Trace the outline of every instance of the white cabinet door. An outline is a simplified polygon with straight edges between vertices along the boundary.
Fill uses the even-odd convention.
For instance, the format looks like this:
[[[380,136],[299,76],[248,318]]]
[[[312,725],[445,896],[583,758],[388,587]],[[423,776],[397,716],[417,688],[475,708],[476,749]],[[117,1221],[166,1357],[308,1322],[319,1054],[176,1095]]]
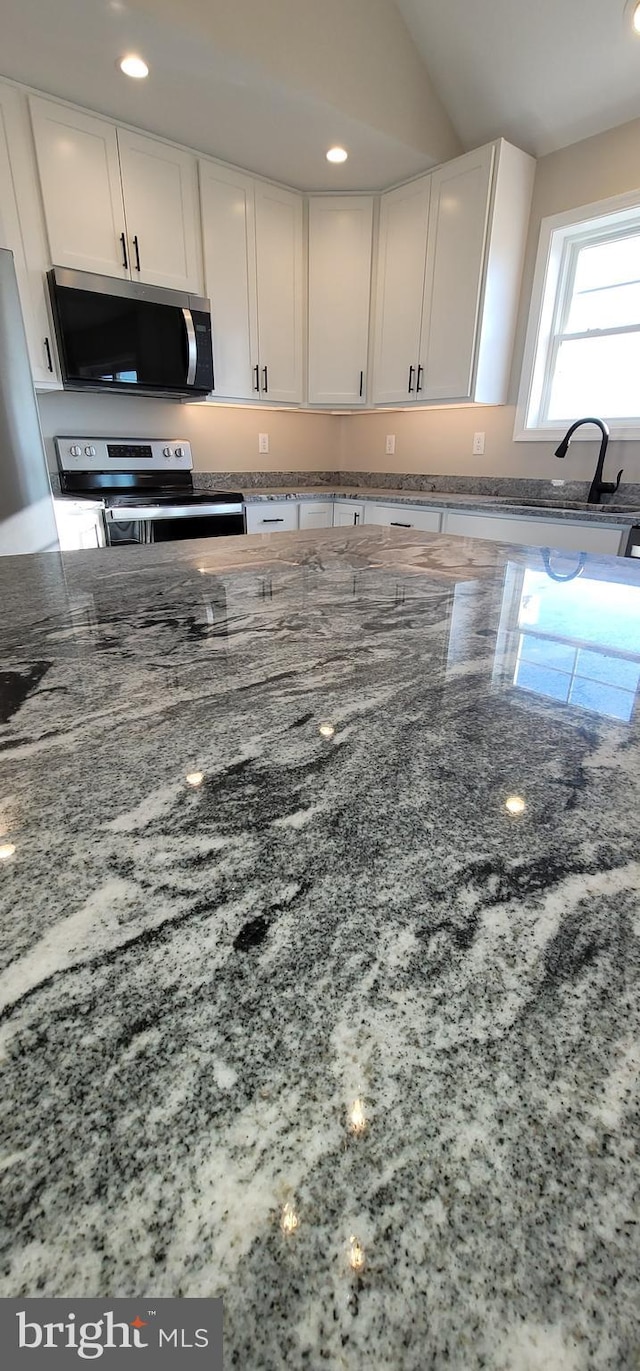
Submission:
[[[116,129],[112,124],[95,117],[34,96],[30,103],[38,166],[52,264],[114,276],[129,276],[125,248],[125,218],[120,175]]]
[[[200,248],[196,159],[189,154],[155,139],[120,129],[117,135],[127,224],[129,260],[132,279],[170,288],[198,293],[202,291],[201,252]]]
[[[387,505],[368,501],[365,507],[365,523],[432,532],[440,532],[442,511],[423,508],[414,508],[401,504],[393,504]]]
[[[364,503],[347,500],[337,500],[334,505],[334,512],[333,523],[335,527],[346,526],[356,526],[364,523]]]
[[[299,529],[311,529],[329,527],[333,527],[333,513],[334,507],[332,501],[304,501],[299,502]]]
[[[26,99],[20,91],[0,83],[0,247],[9,249],[13,254],[34,383],[39,389],[59,387],[60,381],[48,307],[46,274],[47,259],[43,219],[36,186],[37,175],[30,137]]]
[[[272,501],[266,500],[246,505],[246,514],[247,534],[257,533],[287,532],[297,530],[298,526],[298,514],[297,501]]]
[[[256,183],[255,198],[260,393],[263,399],[297,404],[302,401],[303,352],[303,212],[301,195],[264,183]]]
[[[446,164],[431,174],[431,190],[421,352],[422,400],[471,398],[476,338],[482,285],[494,155],[493,144]]]
[[[214,394],[222,398],[256,399],[258,356],[255,256],[254,181],[243,174],[211,163],[200,162],[200,177],[205,279],[205,291],[211,302],[214,368]]]
[[[419,355],[430,192],[430,180],[428,176],[384,194],[381,199],[375,318],[374,377],[374,402],[378,404],[402,402],[407,403],[417,398],[417,370]]]
[[[444,531],[449,534],[535,547],[545,547],[612,555],[619,554],[625,529],[609,526],[596,526],[569,521],[547,520],[514,515],[510,516],[447,512],[444,517]]]
[[[311,197],[309,207],[309,387],[308,398],[312,405],[364,406],[366,400],[372,241],[373,197],[351,196]]]

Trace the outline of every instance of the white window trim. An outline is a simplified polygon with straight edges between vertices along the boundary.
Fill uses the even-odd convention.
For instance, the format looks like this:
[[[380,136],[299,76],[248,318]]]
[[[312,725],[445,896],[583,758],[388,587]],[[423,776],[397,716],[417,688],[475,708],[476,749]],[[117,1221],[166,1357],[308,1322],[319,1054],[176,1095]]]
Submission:
[[[543,388],[547,379],[549,349],[557,315],[563,304],[558,298],[558,289],[567,240],[574,241],[579,237],[580,225],[584,224],[590,235],[598,227],[597,220],[603,219],[602,228],[614,229],[617,218],[621,231],[640,206],[640,189],[625,194],[542,219],[531,299],[513,436],[514,441],[561,440],[569,424],[558,425],[557,421],[527,426],[527,418],[533,407],[539,411]],[[608,421],[613,439],[638,441],[640,437],[640,420],[608,420],[606,415],[598,415]],[[593,441],[595,429],[585,426],[574,434],[574,440]]]

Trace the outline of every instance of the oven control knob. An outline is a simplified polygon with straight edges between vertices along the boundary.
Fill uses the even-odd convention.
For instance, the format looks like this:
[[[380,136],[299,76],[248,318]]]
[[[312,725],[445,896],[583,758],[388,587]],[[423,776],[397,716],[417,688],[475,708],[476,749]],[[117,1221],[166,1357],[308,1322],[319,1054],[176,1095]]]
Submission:
[[[93,457],[96,455],[96,451],[95,447],[87,445],[84,450],[86,457]]]
[[[176,447],[175,452],[175,456],[179,459],[184,457],[185,453],[183,447]]]
[[[82,450],[80,446],[75,444],[70,447],[70,455],[73,457],[80,457],[82,454]]]
[[[162,455],[166,458],[170,458],[172,456],[172,452],[171,447],[165,446],[162,451]]]

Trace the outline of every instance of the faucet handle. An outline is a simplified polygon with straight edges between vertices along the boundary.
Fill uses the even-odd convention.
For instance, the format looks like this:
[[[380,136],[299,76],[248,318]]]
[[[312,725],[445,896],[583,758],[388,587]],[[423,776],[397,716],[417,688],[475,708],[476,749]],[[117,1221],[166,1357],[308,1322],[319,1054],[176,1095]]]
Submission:
[[[614,487],[614,494],[619,488],[624,469],[621,469],[618,473],[616,481]]]

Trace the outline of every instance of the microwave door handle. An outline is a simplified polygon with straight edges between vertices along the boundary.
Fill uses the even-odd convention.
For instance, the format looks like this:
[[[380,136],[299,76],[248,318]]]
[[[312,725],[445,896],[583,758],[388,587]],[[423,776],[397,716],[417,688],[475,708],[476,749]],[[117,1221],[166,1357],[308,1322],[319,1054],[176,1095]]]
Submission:
[[[191,310],[183,307],[182,312],[184,320],[187,339],[187,352],[188,360],[186,382],[187,386],[191,386],[195,383],[197,362],[197,345],[196,334]]]

